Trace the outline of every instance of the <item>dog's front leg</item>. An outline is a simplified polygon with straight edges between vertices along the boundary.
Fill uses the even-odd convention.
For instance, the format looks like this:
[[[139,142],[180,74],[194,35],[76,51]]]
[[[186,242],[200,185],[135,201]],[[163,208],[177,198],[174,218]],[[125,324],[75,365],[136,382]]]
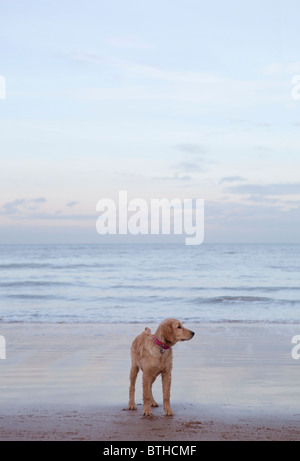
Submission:
[[[163,403],[164,411],[166,416],[172,416],[175,414],[174,413],[171,408],[170,403],[170,398],[171,378],[171,370],[166,370],[162,372],[162,377],[163,397]]]
[[[139,367],[133,362],[131,367],[130,374],[130,379],[129,398],[128,409],[131,410],[136,410],[137,408],[136,404],[135,403],[135,385],[137,377],[137,375],[139,371]]]
[[[152,390],[151,392],[152,381],[151,372],[150,374],[149,370],[145,369],[143,372],[143,401],[144,405],[143,414],[145,416],[152,416],[151,404],[152,402]]]

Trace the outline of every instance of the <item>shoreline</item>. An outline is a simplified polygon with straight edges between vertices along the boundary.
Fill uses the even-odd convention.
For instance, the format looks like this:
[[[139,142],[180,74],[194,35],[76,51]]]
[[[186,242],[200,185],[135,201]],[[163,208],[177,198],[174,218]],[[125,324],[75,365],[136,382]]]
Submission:
[[[154,416],[149,418],[142,415],[142,405],[141,372],[138,377],[136,393],[137,411],[127,411],[131,341],[147,326],[139,324],[0,324],[0,334],[6,338],[6,360],[0,360],[0,440],[101,440],[105,441],[140,440],[300,440],[300,405],[298,381],[300,361],[293,360],[291,338],[300,331],[297,325],[265,325],[195,324],[186,322],[186,326],[197,333],[191,341],[175,345],[171,395],[171,404],[176,416],[168,417],[163,416],[161,382],[159,377],[154,384],[153,393],[160,407],[153,409]],[[155,325],[147,325],[154,331]]]
[[[198,408],[192,405],[182,404],[173,405],[176,414],[172,417],[165,417],[161,406],[155,409],[153,417],[142,417],[142,405],[138,405],[137,411],[132,411],[116,406],[90,407],[75,407],[71,406],[57,407],[39,406],[9,410],[8,408],[1,412],[0,423],[0,441],[99,441],[103,442],[132,441],[155,441],[159,442],[194,441],[300,441],[300,425],[287,419],[274,419],[270,417],[231,417],[223,418],[220,414],[217,418],[210,408]]]

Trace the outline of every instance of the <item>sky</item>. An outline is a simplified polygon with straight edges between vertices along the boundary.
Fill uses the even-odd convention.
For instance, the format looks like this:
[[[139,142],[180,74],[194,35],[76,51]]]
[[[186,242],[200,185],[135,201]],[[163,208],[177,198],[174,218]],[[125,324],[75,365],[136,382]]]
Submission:
[[[100,236],[96,230],[97,213],[96,206],[99,200],[109,198],[117,202],[119,191],[126,191],[130,199],[203,199],[205,203],[205,242],[225,242],[300,243],[300,87],[298,94],[297,77],[300,73],[300,3],[296,0],[230,0],[226,1],[178,0],[58,0],[11,0],[7,2],[0,0],[0,243],[104,243],[117,236]]]

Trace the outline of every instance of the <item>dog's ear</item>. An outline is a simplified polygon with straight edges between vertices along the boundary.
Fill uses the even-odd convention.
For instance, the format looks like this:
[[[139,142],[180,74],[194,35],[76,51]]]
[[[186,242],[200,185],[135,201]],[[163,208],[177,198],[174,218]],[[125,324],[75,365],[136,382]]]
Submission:
[[[167,322],[163,324],[162,325],[162,334],[165,340],[166,341],[173,344],[175,341],[174,332],[173,327],[171,322]]]

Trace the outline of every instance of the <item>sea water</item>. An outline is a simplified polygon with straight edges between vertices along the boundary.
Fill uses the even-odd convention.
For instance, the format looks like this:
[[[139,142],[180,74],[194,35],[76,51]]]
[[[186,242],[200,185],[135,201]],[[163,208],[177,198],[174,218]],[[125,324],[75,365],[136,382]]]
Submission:
[[[207,323],[237,322],[244,323],[300,323],[300,245],[286,244],[204,244],[197,246],[187,246],[183,244],[165,245],[159,244],[71,245],[0,245],[0,322],[94,323],[157,323],[166,317],[176,317],[186,322]]]

